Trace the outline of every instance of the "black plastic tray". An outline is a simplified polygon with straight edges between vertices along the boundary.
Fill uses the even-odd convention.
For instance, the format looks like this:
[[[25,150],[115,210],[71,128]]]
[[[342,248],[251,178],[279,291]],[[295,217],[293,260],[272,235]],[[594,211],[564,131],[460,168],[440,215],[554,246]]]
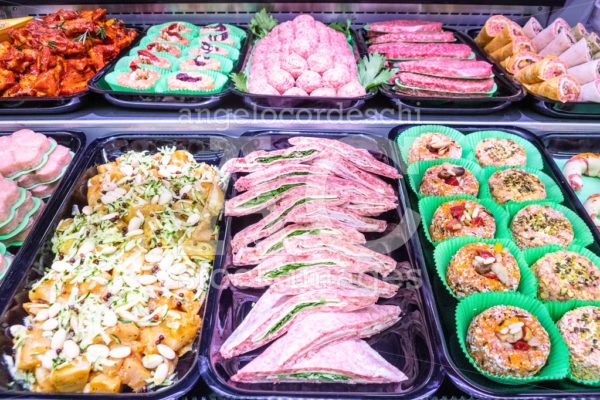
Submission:
[[[455,385],[463,391],[477,398],[501,399],[512,398],[524,399],[557,398],[580,398],[585,397],[596,398],[600,396],[598,389],[577,384],[568,380],[540,382],[526,385],[505,385],[489,380],[475,370],[463,353],[456,337],[455,312],[457,301],[450,295],[437,275],[435,269],[433,257],[434,246],[426,239],[422,225],[418,234],[423,254],[424,267],[429,273],[436,305],[435,311],[436,317],[441,322],[443,338],[440,350],[443,355],[443,360],[447,374]],[[532,133],[523,129],[501,126],[485,127],[485,129],[501,130],[521,137],[535,145],[542,155],[544,162],[544,172],[553,178],[562,189],[565,199],[563,204],[572,209],[587,223],[594,235],[596,243],[588,247],[600,255],[600,236],[598,231],[594,229],[591,219],[587,214],[555,164],[545,149],[541,141]],[[389,137],[393,141],[405,130],[416,125],[401,125],[391,131]],[[463,125],[451,126],[466,134],[482,130],[481,128]],[[411,191],[409,198],[412,210],[418,212],[418,197]],[[406,173],[406,166],[402,160],[402,171]],[[399,153],[399,148],[395,147]]]
[[[0,324],[3,328],[0,332],[0,354],[12,354],[12,344],[7,328],[15,323],[19,323],[25,315],[22,305],[28,298],[28,289],[32,283],[41,277],[43,271],[53,260],[50,241],[60,220],[70,216],[74,205],[81,207],[86,204],[87,180],[96,174],[96,166],[113,160],[127,151],[155,151],[160,147],[170,145],[191,152],[197,161],[218,165],[237,154],[233,143],[229,138],[218,135],[192,135],[181,133],[167,135],[145,134],[124,134],[96,140],[84,152],[71,174],[63,181],[39,220],[33,233],[24,244],[22,251],[18,254],[0,287]],[[179,379],[172,385],[159,390],[142,393],[102,394],[46,393],[35,393],[8,387],[12,380],[4,360],[0,359],[0,397],[10,398],[105,399],[148,399],[179,398],[191,389],[198,379],[198,358],[200,350],[200,334],[198,334],[189,352],[179,359],[176,369]]]
[[[385,237],[377,245],[380,252],[390,255],[399,262],[398,272],[402,275],[401,288],[397,296],[383,303],[400,305],[403,313],[401,320],[390,329],[369,339],[369,343],[387,359],[406,374],[410,380],[400,385],[364,385],[286,383],[276,384],[241,384],[230,381],[230,376],[259,353],[261,349],[224,361],[218,353],[221,344],[242,321],[264,290],[243,290],[223,285],[221,279],[232,266],[230,242],[233,235],[249,224],[257,221],[261,217],[256,215],[239,218],[227,218],[226,229],[223,233],[225,247],[215,280],[208,297],[207,306],[212,312],[206,315],[206,322],[210,328],[204,330],[201,374],[204,380],[215,393],[230,398],[272,398],[301,397],[324,398],[389,398],[416,399],[430,397],[442,383],[443,373],[437,353],[440,345],[440,335],[432,313],[433,303],[428,279],[419,268],[419,251],[416,243],[407,232],[415,232],[405,221],[406,192],[403,181],[392,182],[399,197],[399,208],[382,215],[390,224],[386,233],[366,235],[368,240]],[[342,140],[357,147],[368,149],[381,160],[396,165],[391,156],[387,139],[354,132],[339,133],[316,131],[255,131],[244,133],[240,140],[240,157],[258,149],[269,150],[288,146],[287,138],[303,134]],[[231,181],[227,199],[236,194]]]
[[[430,114],[455,114],[459,115],[488,114],[501,111],[516,102],[524,98],[525,94],[522,88],[506,77],[497,65],[492,63],[497,90],[493,96],[481,96],[469,98],[442,98],[426,96],[414,96],[397,93],[387,85],[382,85],[380,92],[400,108]],[[488,61],[487,57],[483,58],[479,53],[477,46],[469,36],[455,29],[444,27],[443,29],[454,33],[458,43],[468,45],[476,53],[476,58]],[[366,51],[368,47],[364,29],[360,29],[359,41]]]
[[[368,100],[372,98],[377,94],[377,90],[371,90],[365,95],[357,97],[346,98],[336,97],[298,96],[268,95],[246,93],[233,88],[232,92],[243,99],[245,106],[255,111],[273,110],[276,111],[289,111],[314,113],[334,111],[343,113],[362,108]],[[355,56],[360,57],[364,54],[360,45],[359,45],[356,32],[351,31]],[[246,54],[241,69],[243,72],[250,61],[252,51],[249,49]]]
[[[88,87],[92,92],[100,94],[110,103],[117,106],[125,108],[170,111],[176,111],[184,108],[189,109],[205,109],[214,107],[220,104],[224,98],[232,91],[232,85],[231,81],[227,82],[223,90],[219,93],[207,95],[183,95],[141,92],[127,92],[114,90],[105,82],[104,78],[108,73],[112,72],[113,68],[122,56],[127,55],[125,54],[118,57],[109,64],[102,74],[98,74],[88,82]],[[247,36],[240,50],[240,55],[238,60],[234,62],[234,72],[237,72],[242,64],[241,60],[244,58],[252,39],[252,35],[250,31],[246,31]],[[139,36],[139,41],[145,36],[145,32]]]

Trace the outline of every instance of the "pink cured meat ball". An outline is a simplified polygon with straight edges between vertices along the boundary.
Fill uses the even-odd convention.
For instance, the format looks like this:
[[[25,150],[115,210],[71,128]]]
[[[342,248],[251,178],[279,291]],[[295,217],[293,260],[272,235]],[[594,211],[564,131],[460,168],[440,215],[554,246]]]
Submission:
[[[267,74],[267,80],[270,85],[275,88],[278,92],[282,93],[294,86],[295,81],[292,75],[288,72],[280,68],[276,67],[270,69]]]
[[[337,94],[340,97],[357,97],[362,96],[366,94],[364,87],[357,81],[351,81],[342,86],[338,89]]]
[[[322,73],[333,67],[333,60],[331,56],[327,53],[326,53],[320,51],[316,53],[309,56],[307,60],[308,66],[309,69],[318,73]]]
[[[307,14],[303,14],[299,15],[293,19],[293,23],[297,25],[300,24],[305,24],[314,25],[316,21],[314,19],[311,15]]]
[[[298,87],[292,87],[284,92],[283,95],[286,96],[308,96],[308,93],[302,89]]]
[[[256,81],[250,81],[248,84],[248,91],[254,94],[273,95],[277,95],[281,94],[272,86],[268,84],[266,80],[258,80]]]
[[[320,87],[322,88],[315,89],[311,94],[311,96],[318,97],[336,97],[337,95],[336,90],[332,88],[328,87]]]
[[[281,66],[282,69],[290,73],[294,78],[298,78],[304,71],[308,69],[308,65],[306,60],[297,54],[296,53],[292,53],[282,59]]]
[[[328,70],[323,73],[323,81],[324,85],[335,88],[336,89],[350,81],[350,74],[347,68],[342,67],[338,64],[337,66]]]
[[[292,42],[291,46],[291,50],[298,54],[306,59],[314,50],[310,40],[304,37],[298,37]]]
[[[320,75],[316,72],[308,70],[303,73],[303,74],[299,76],[296,82],[297,87],[301,88],[308,93],[310,93],[319,88],[322,87],[322,80]]]

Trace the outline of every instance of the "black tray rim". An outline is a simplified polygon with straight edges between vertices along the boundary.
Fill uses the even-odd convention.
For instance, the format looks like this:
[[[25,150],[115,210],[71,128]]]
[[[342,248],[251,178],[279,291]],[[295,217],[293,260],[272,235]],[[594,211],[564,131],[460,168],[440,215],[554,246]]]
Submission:
[[[510,396],[488,390],[472,383],[456,365],[449,351],[449,342],[441,329],[442,337],[441,346],[441,353],[448,377],[460,390],[476,398],[499,400],[509,398],[533,400],[538,399],[575,398],[598,398],[598,390],[590,386],[589,391],[573,391],[561,393],[554,391],[547,393],[538,390],[526,393],[511,393]],[[517,135],[533,143],[541,153],[558,183],[566,194],[565,202],[570,201],[576,212],[585,222],[593,233],[595,240],[599,243],[600,232],[594,228],[592,221],[573,191],[555,162],[547,151],[542,140],[546,137],[540,138],[530,131],[523,128],[499,124],[484,127],[461,124],[448,125],[468,135],[473,132],[488,130],[498,130]],[[418,124],[403,124],[393,128],[389,133],[389,139],[395,142],[402,132],[412,127],[423,126]],[[441,319],[438,309],[434,302],[434,315],[441,328]],[[406,171],[406,165],[399,157],[403,171]],[[422,254],[423,268],[427,272],[423,254]],[[399,156],[399,146],[395,145],[395,150]],[[422,253],[424,247],[419,247]]]
[[[154,93],[136,92],[127,92],[103,89],[97,85],[107,74],[111,72],[116,63],[122,58],[142,40],[146,35],[150,26],[142,31],[137,39],[127,51],[127,53],[121,54],[109,63],[103,71],[94,76],[88,83],[88,89],[92,92],[101,95],[110,103],[116,106],[125,108],[155,110],[172,111],[176,111],[184,108],[203,109],[211,108],[220,104],[225,97],[232,93],[233,85],[230,78],[222,91],[214,94],[192,95],[185,95]],[[239,72],[244,64],[244,60],[249,49],[253,36],[252,32],[243,25],[233,25],[246,31],[246,37],[239,51],[240,55],[238,59],[234,64],[234,68],[232,72]],[[127,96],[141,96],[149,98],[155,98],[160,101],[142,101],[126,100]],[[163,102],[159,100],[168,97],[182,97],[193,101],[173,101]],[[193,24],[197,26],[201,26],[201,24]]]
[[[184,140],[217,137],[230,143],[233,149],[237,150],[233,138],[226,135],[207,133],[174,132],[161,134],[144,132],[142,133],[118,133],[96,139],[86,147],[83,144],[77,162],[72,162],[68,177],[66,173],[58,189],[50,199],[43,213],[33,229],[39,232],[39,240],[33,241],[30,234],[21,249],[13,261],[11,267],[18,265],[29,265],[25,268],[10,268],[0,284],[0,316],[5,315],[12,304],[17,287],[26,276],[26,272],[33,267],[34,259],[39,249],[51,236],[50,228],[60,218],[59,211],[62,206],[64,199],[73,194],[77,178],[84,174],[87,161],[103,149],[110,142],[121,139],[130,140],[146,139],[151,141],[160,140]],[[201,329],[195,337],[198,342],[196,356],[186,374],[180,378],[172,385],[159,390],[142,393],[119,393],[115,394],[97,393],[40,393],[21,390],[6,390],[0,386],[0,398],[81,400],[90,399],[175,399],[180,398],[189,392],[200,379],[198,368],[200,361],[202,349],[202,336],[205,329],[204,317]],[[210,314],[205,300],[203,315]],[[216,270],[214,262],[210,280]],[[218,225],[222,225],[222,221],[218,221]]]
[[[406,246],[408,251],[420,268],[422,283],[419,293],[425,307],[423,311],[424,320],[433,351],[432,356],[433,360],[428,382],[419,388],[420,393],[400,396],[396,393],[379,393],[339,394],[335,396],[325,396],[317,392],[305,393],[279,393],[272,395],[253,395],[231,388],[216,377],[209,358],[210,344],[212,340],[212,330],[204,329],[202,333],[201,376],[210,389],[219,395],[234,399],[270,399],[274,398],[299,399],[309,398],[338,399],[380,399],[391,398],[422,399],[429,398],[434,395],[444,381],[445,372],[439,351],[435,351],[442,343],[443,333],[433,310],[435,306],[430,283],[426,270],[422,269],[423,261],[415,225],[412,218],[406,218],[408,229],[415,233],[410,237]],[[386,137],[373,135],[365,131],[347,130],[289,129],[257,129],[243,132],[238,139],[240,150],[243,141],[261,135],[290,135],[322,137],[327,136],[339,138],[355,135],[360,135],[379,141],[387,141]],[[406,215],[410,209],[407,197],[408,192],[403,177],[397,180],[399,196],[398,212],[404,210]],[[391,143],[387,142],[385,146],[386,155],[394,167],[399,168],[398,159]],[[221,288],[220,279],[217,287],[212,287],[206,304],[216,305]],[[223,272],[224,248],[220,252],[220,264],[215,264],[214,269]],[[210,316],[210,324],[214,324],[216,317],[214,311]],[[228,217],[226,226],[229,232],[232,218]]]

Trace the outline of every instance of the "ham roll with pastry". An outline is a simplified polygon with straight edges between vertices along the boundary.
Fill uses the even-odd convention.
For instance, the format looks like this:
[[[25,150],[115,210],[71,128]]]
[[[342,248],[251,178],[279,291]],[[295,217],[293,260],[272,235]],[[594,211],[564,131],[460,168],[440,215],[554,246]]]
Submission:
[[[597,228],[600,229],[600,192],[592,195],[588,198],[584,204],[586,210],[592,219],[592,220]]]
[[[533,52],[520,52],[507,58],[500,63],[506,70],[508,72],[513,75],[532,64],[533,64],[543,59],[537,53]]]
[[[494,15],[488,19],[483,27],[475,39],[474,39],[477,45],[483,48],[499,34],[510,21],[508,18],[502,15]]]
[[[565,74],[567,70],[566,64],[556,57],[547,57],[542,60],[528,66],[517,72],[515,76],[517,80],[524,84],[533,84],[543,82]]]
[[[592,55],[591,50],[585,38],[583,38],[559,55],[559,58],[566,64],[568,68],[574,67],[578,65],[586,63],[592,60]]]
[[[529,85],[525,85],[529,91],[537,95],[565,103],[568,102],[576,102],[580,97],[581,91],[581,87],[577,80],[571,76],[565,74],[540,83]]]
[[[543,29],[543,28],[541,24],[535,17],[531,17],[523,27],[523,31],[525,35],[529,38],[533,40]]]
[[[593,177],[600,177],[600,154],[596,153],[582,153],[574,156],[566,162],[563,168],[563,172],[567,179],[570,185],[576,192],[583,188],[583,184],[582,175]]]
[[[569,31],[570,27],[568,23],[562,18],[558,18],[549,25],[537,35],[535,37],[533,40],[537,50],[539,51],[543,49],[558,36],[559,33],[563,31]]]
[[[593,60],[586,63],[575,66],[576,67],[569,68],[567,72],[578,80],[581,85],[585,85],[587,83],[592,82],[600,78],[600,60]]]

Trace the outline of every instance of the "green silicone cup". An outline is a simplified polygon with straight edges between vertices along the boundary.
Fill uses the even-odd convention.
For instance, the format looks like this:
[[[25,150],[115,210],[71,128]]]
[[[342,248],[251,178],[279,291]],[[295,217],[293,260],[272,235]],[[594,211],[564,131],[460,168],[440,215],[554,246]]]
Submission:
[[[530,142],[516,135],[501,131],[490,130],[486,131],[479,131],[468,134],[465,138],[465,143],[468,147],[470,151],[471,159],[475,162],[479,164],[475,156],[475,150],[478,143],[483,140],[489,138],[506,139],[510,139],[523,147],[526,154],[526,163],[525,167],[532,168],[539,170],[543,170],[544,166],[543,159],[538,149]]]
[[[445,162],[461,166],[470,171],[478,181],[481,181],[483,172],[477,164],[471,161],[464,159],[451,159],[443,158],[445,159],[429,160],[420,161],[409,165],[407,172],[410,187],[419,199],[426,197],[428,197],[420,193],[420,188],[423,177],[427,170],[432,167],[443,164]]]
[[[505,208],[509,214],[509,221],[508,225],[511,237],[512,239],[512,230],[510,229],[510,225],[513,219],[518,212],[527,206],[532,205],[537,205],[548,206],[562,213],[569,221],[573,227],[574,239],[572,244],[586,247],[595,242],[591,231],[585,222],[572,210],[558,203],[547,201],[531,201],[529,202],[508,204]]]
[[[238,37],[242,40],[246,38],[247,34],[244,30],[234,25],[228,24],[221,24],[223,25],[229,29],[229,33]],[[218,25],[216,24],[208,24],[210,25],[201,26],[199,29],[199,36],[205,35],[209,32],[202,33],[202,29],[209,27]]]
[[[216,94],[222,92],[224,87],[228,81],[228,77],[216,71],[195,71],[211,77],[214,79],[215,85],[215,89],[208,91],[202,91],[180,90],[170,90],[168,87],[168,78],[181,72],[174,72],[163,77],[158,83],[156,87],[157,94],[158,93],[179,94],[184,95],[205,95]]]
[[[566,345],[548,312],[541,302],[519,293],[509,293],[489,292],[473,294],[461,301],[457,307],[455,316],[458,340],[465,356],[474,367],[485,377],[498,383],[510,385],[519,385],[552,380],[560,380],[566,377],[569,371],[569,354]],[[468,352],[466,340],[468,328],[472,320],[479,314],[496,305],[514,306],[527,311],[537,318],[548,334],[551,342],[551,350],[546,364],[537,375],[526,377],[504,376],[489,373],[478,366]]]
[[[30,190],[43,185],[46,185],[57,182],[59,180],[63,177],[66,171],[70,164],[66,164],[62,169],[58,175],[54,178],[46,182],[41,182],[25,188],[26,190]]]
[[[49,150],[42,156],[42,159],[39,164],[31,169],[27,170],[20,171],[6,178],[10,180],[14,180],[20,177],[28,174],[32,172],[36,171],[46,165],[46,164],[51,153],[53,152],[57,145],[56,141],[49,138],[50,146]]]
[[[439,125],[420,125],[408,129],[404,131],[397,137],[396,142],[399,147],[402,158],[405,164],[409,165],[408,160],[408,156],[410,148],[416,139],[423,134],[428,133],[440,133],[448,136],[462,146],[462,157],[465,158],[465,148],[464,143],[465,135],[459,131],[450,127]]]
[[[221,68],[220,70],[214,70],[221,73],[227,75],[233,70],[233,61],[226,57],[216,54],[207,54],[206,57],[218,60],[220,64]],[[180,64],[180,68],[182,63],[190,59],[194,59],[196,57],[187,57],[183,59],[182,58]],[[210,71],[208,70],[202,70],[199,69],[195,70],[189,70],[199,72]]]
[[[15,236],[21,233],[28,223],[30,218],[36,213],[42,204],[41,200],[35,197],[32,197],[34,204],[32,208],[24,217],[20,224],[12,231],[4,235],[0,235],[0,241],[6,242]]]
[[[479,199],[466,195],[461,195],[459,196],[433,197],[427,197],[420,200],[418,206],[422,221],[422,227],[429,242],[435,246],[445,241],[435,242],[431,238],[429,230],[434,213],[440,205],[449,201],[462,199],[475,201],[488,210],[494,218],[496,223],[496,230],[494,238],[498,239],[505,238],[510,238],[506,223],[508,216],[507,212],[501,207],[489,199]]]
[[[133,88],[122,86],[118,84],[118,78],[120,74],[124,73],[128,73],[129,71],[114,71],[107,74],[104,78],[105,82],[110,86],[112,90],[125,92],[148,93],[155,93],[157,85],[161,79],[162,76],[157,79],[155,83],[151,88],[147,89],[141,89]]]
[[[227,57],[233,61],[239,59],[240,53],[238,49],[232,46],[222,43],[218,42],[204,41],[212,46],[219,47],[227,51]],[[195,56],[194,49],[201,46],[201,40],[195,39],[186,50],[185,57],[191,57]]]
[[[423,87],[410,86],[400,83],[397,78],[394,82],[395,86],[401,89],[406,89],[418,91],[422,91],[442,93],[446,93],[450,95],[455,95],[459,94],[462,95],[466,93],[462,92],[443,90],[427,89]],[[474,95],[479,95],[483,97],[485,96],[490,97],[496,93],[498,85],[494,84],[491,90],[487,92],[471,92],[467,94]]]
[[[187,32],[179,33],[183,36],[191,39],[197,37],[199,33],[199,28],[195,25],[188,22],[182,21],[171,21],[163,24],[155,25],[149,28],[147,32],[147,36],[155,36],[160,34],[160,30],[174,23],[183,24],[192,31]]]
[[[393,61],[413,61],[424,60],[429,59],[426,57],[422,57],[418,58],[388,58],[388,60]],[[471,60],[475,59],[476,56],[474,52],[471,52],[469,56],[466,58],[445,58],[444,60],[452,61],[457,60]]]
[[[592,301],[572,300],[567,302],[555,302],[545,303],[546,308],[547,308],[550,315],[554,321],[558,323],[559,320],[569,311],[575,310],[575,309],[587,306],[591,306],[600,307],[600,301]],[[600,387],[600,380],[583,380],[573,376],[572,372],[569,372],[568,378],[573,381],[580,384],[589,386]]]
[[[517,291],[529,297],[535,298],[537,294],[537,281],[528,267],[523,255],[516,245],[510,239],[483,239],[471,237],[461,237],[452,239],[445,241],[435,248],[434,255],[436,270],[438,276],[450,294],[455,298],[460,300],[462,298],[455,294],[447,282],[446,273],[449,265],[454,255],[462,248],[468,244],[475,243],[485,243],[493,246],[499,243],[512,254],[517,262],[521,276],[519,285]],[[510,292],[516,292],[511,290]]]
[[[194,39],[191,45],[193,45],[198,43],[202,41],[207,41],[211,42],[222,43],[233,47],[237,49],[241,48],[241,43],[243,39],[244,38],[239,36],[234,33],[228,35],[228,38],[232,39],[234,43],[233,44],[221,42],[213,40],[211,40],[211,36],[215,37],[215,33],[209,33],[207,34],[199,35],[198,37]]]
[[[537,176],[544,185],[546,190],[546,198],[538,201],[550,201],[558,203],[562,203],[564,199],[563,193],[561,189],[553,179],[545,173],[535,169],[518,167],[487,167],[483,169],[483,179],[481,183],[480,194],[480,198],[487,198],[495,201],[492,196],[489,185],[489,178],[495,173],[502,170],[511,169],[520,169]],[[511,204],[517,204],[526,203],[532,201],[519,202],[511,200],[502,205],[505,207]]]
[[[170,63],[170,68],[166,69],[165,68],[161,68],[151,65],[142,64],[142,68],[158,71],[164,74],[173,71],[177,70],[179,61],[178,59],[167,53],[162,53],[156,56],[167,59]],[[130,63],[136,57],[128,56],[120,59],[114,67],[114,71],[121,72],[131,72]]]
[[[11,206],[9,215],[4,221],[0,223],[0,228],[1,228],[8,224],[14,218],[16,211],[24,202],[26,198],[26,190],[23,188],[18,187],[19,192],[20,190],[20,195],[16,202]]]

